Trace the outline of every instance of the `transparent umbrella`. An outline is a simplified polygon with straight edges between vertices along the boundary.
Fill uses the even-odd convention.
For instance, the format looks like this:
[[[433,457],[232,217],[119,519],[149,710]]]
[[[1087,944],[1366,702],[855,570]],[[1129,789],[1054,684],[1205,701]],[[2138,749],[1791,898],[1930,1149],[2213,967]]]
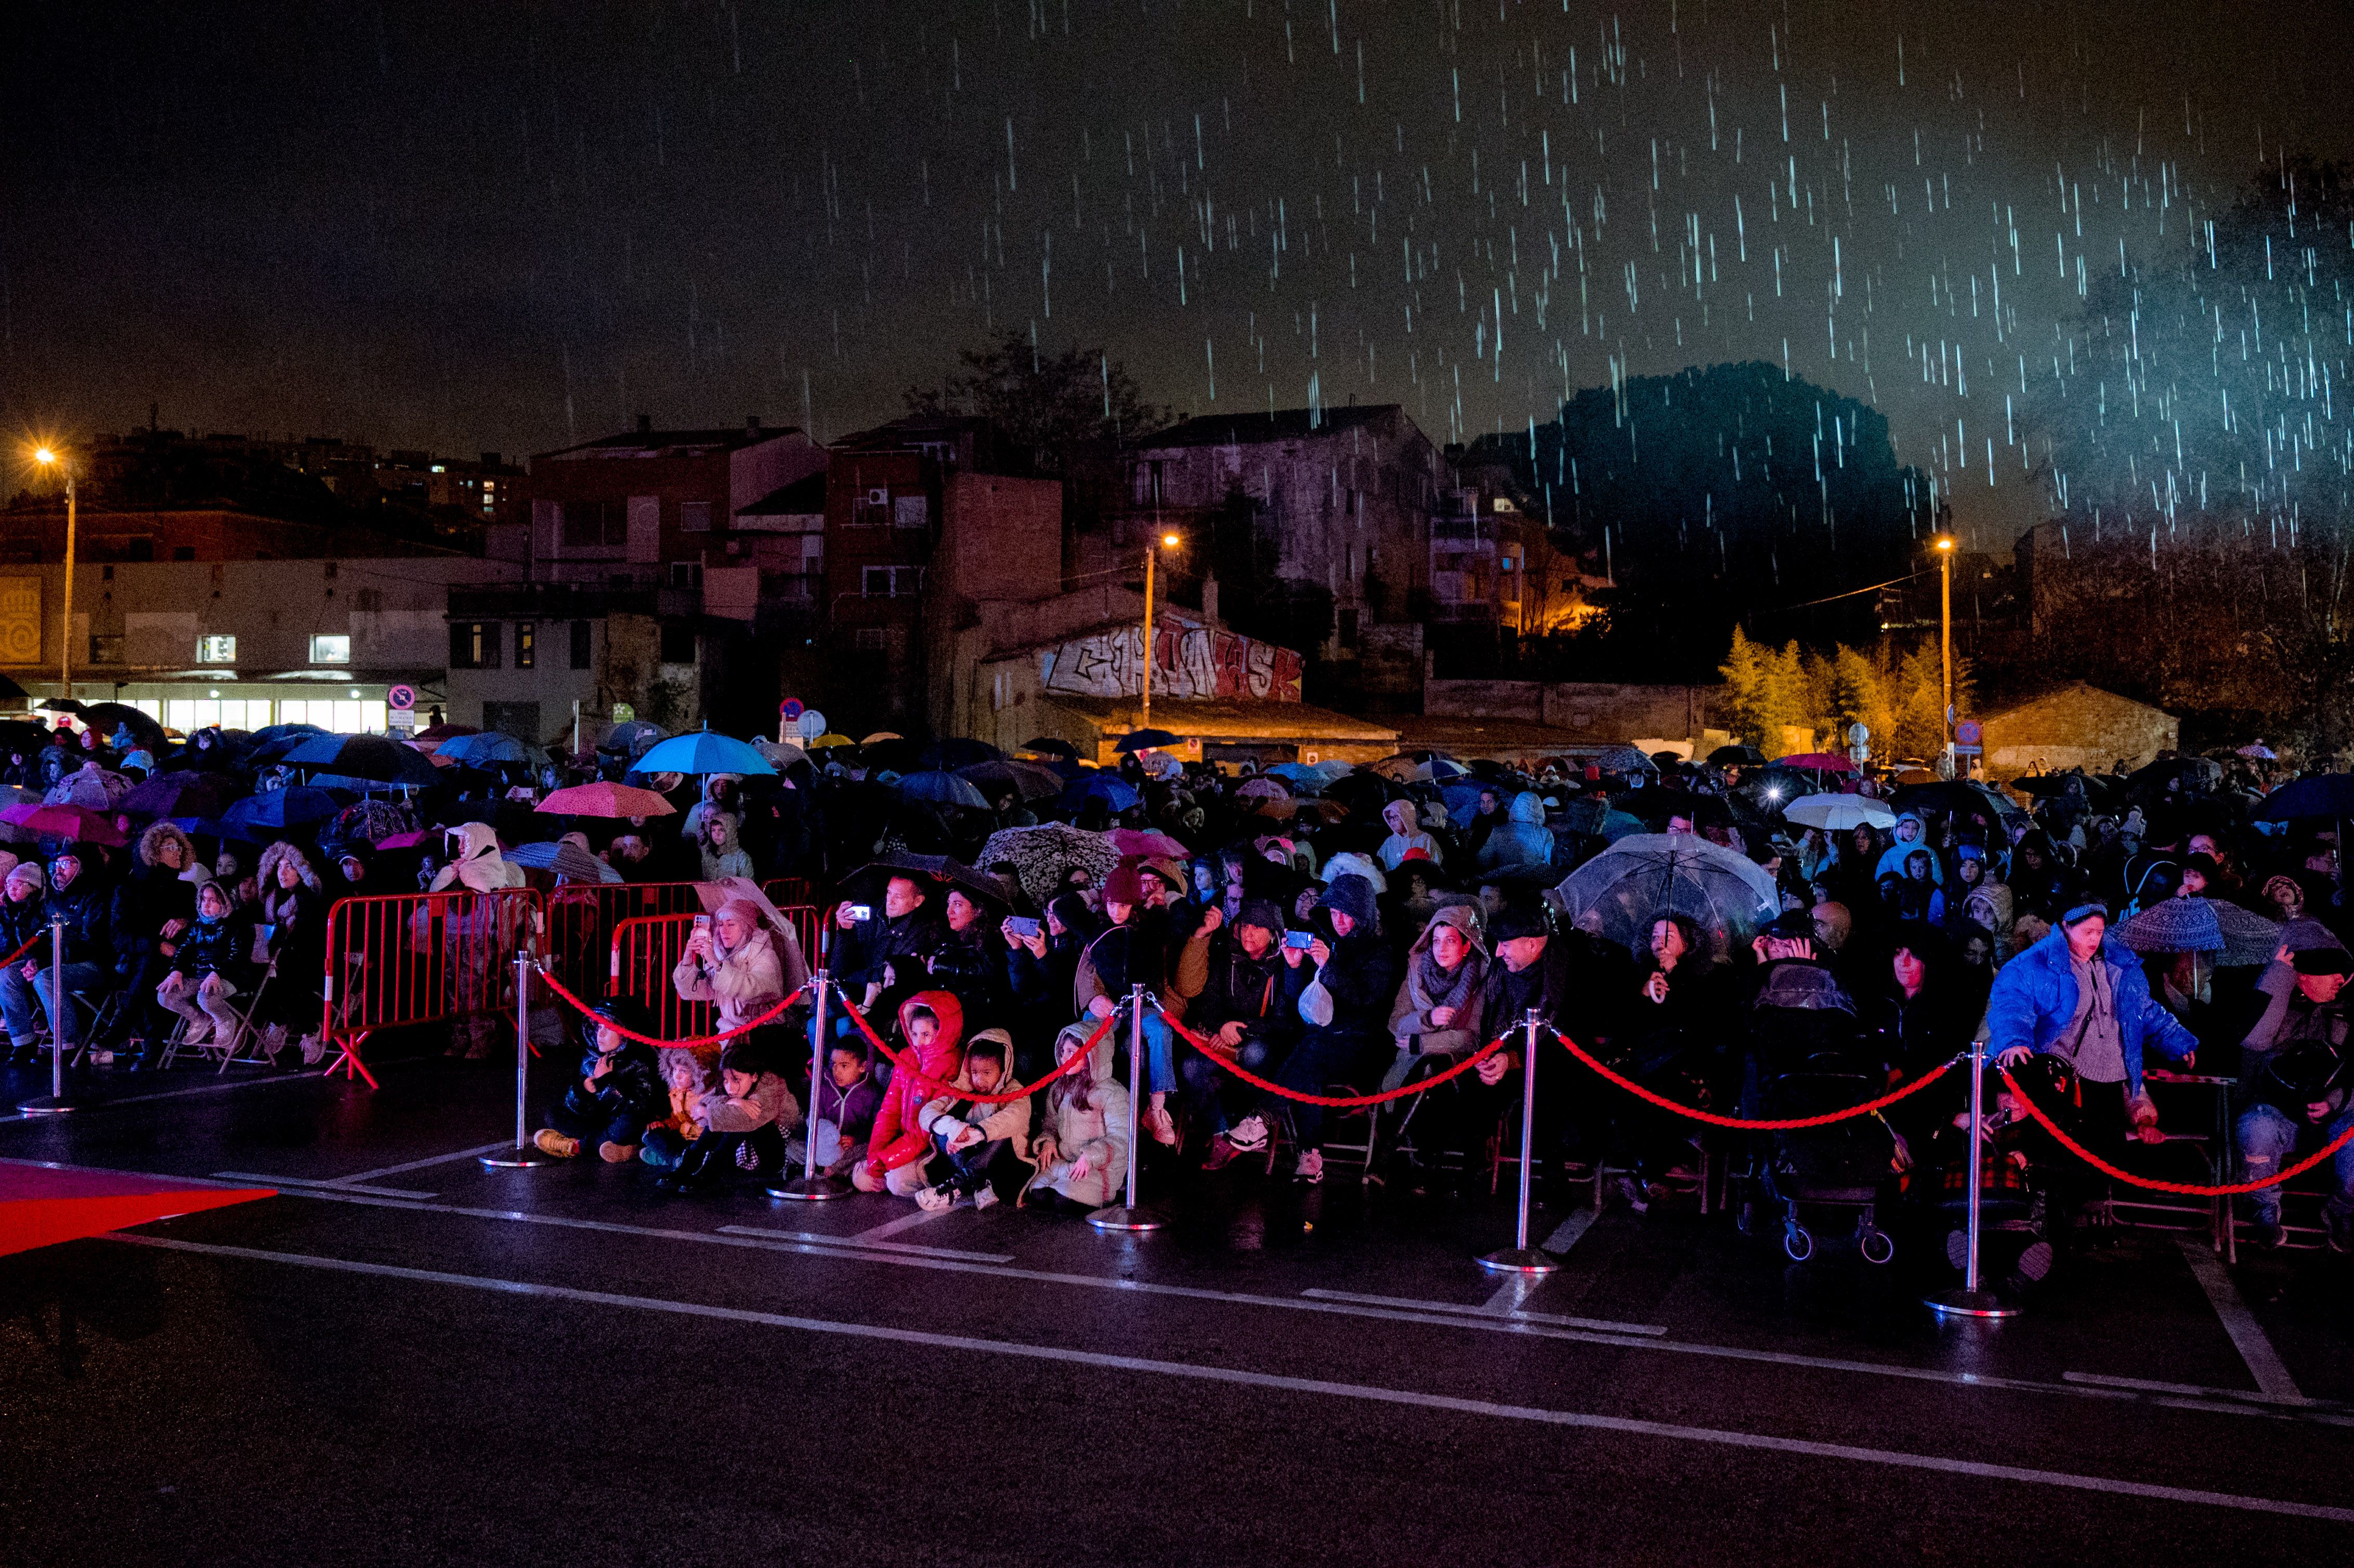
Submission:
[[[1778,913],[1779,900],[1773,879],[1745,857],[1692,834],[1636,834],[1619,839],[1568,875],[1549,896],[1578,927],[1639,953],[1647,948],[1651,925],[1669,913],[1684,916],[1701,931],[1707,958],[1714,961],[1748,941]]]

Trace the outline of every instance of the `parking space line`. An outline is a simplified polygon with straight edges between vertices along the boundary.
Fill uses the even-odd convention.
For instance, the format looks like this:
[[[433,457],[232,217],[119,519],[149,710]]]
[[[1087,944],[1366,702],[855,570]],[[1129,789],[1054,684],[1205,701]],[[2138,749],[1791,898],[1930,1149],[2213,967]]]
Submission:
[[[2347,1408],[2341,1402],[2282,1397],[2253,1391],[2223,1388],[2065,1371],[2062,1375],[2064,1381],[2137,1390],[2141,1392],[2226,1400],[2256,1404],[2280,1404],[2307,1408]]]
[[[909,1229],[938,1220],[953,1211],[949,1210],[919,1210],[855,1234],[854,1237],[836,1238],[842,1240],[874,1241],[884,1239]]]
[[[2284,1403],[2301,1404],[2307,1403],[2211,1247],[2204,1242],[2185,1238],[2179,1240],[2180,1250],[2262,1393]]]
[[[330,1180],[321,1184],[339,1187],[355,1186],[380,1178],[470,1159],[510,1149],[514,1146],[510,1139],[454,1152],[365,1171]]]
[[[1498,1312],[1492,1304],[1470,1305],[1315,1288],[1301,1292],[1307,1298],[1400,1308],[1418,1311],[1498,1317],[1511,1320],[1544,1323],[1617,1334],[1663,1336],[1669,1331],[1663,1327],[1519,1310]]]
[[[811,1318],[381,1264],[146,1236],[122,1235],[111,1239],[153,1248],[587,1305],[678,1315],[872,1340],[1392,1404],[1646,1438],[1861,1463],[2132,1498],[2354,1524],[2354,1509],[1951,1457],[1428,1393],[1415,1391],[816,1318]]]
[[[286,1084],[324,1077],[327,1074],[323,1070],[273,1075],[268,1076],[228,1081],[178,1089],[98,1099],[87,1107],[89,1110],[102,1110],[118,1107],[186,1097],[220,1094],[250,1087]],[[37,1119],[54,1121],[51,1118],[34,1118],[16,1113],[0,1118],[0,1122],[25,1122]]]
[[[217,1171],[211,1174],[214,1180],[260,1183],[279,1188],[310,1190],[328,1189],[387,1197],[423,1200],[437,1197],[435,1192],[294,1178],[257,1172]]]
[[[1507,1314],[1516,1313],[1550,1275],[1513,1275],[1501,1283],[1485,1304],[1484,1310]],[[1564,1221],[1541,1245],[1543,1250],[1558,1257],[1573,1247],[1598,1218],[1598,1211],[1582,1207]]]
[[[1011,1263],[1014,1255],[985,1253],[887,1241],[861,1241],[851,1237],[811,1233],[779,1231],[748,1225],[725,1225],[718,1227],[720,1234],[778,1238],[870,1250],[902,1253],[917,1255],[991,1263]]]

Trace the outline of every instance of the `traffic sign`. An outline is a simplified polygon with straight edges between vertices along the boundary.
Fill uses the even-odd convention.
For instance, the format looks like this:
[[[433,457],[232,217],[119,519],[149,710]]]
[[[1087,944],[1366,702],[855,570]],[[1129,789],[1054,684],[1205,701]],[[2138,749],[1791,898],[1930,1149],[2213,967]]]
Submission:
[[[1982,738],[1982,726],[1978,721],[1962,721],[1956,728],[1956,748],[1965,747],[1974,750],[1980,746]]]
[[[1870,739],[1871,732],[1867,726],[1859,722],[1850,726],[1847,731],[1847,738],[1852,746],[1862,746]]]
[[[813,709],[805,709],[794,722],[801,736],[805,739],[812,739],[826,733],[827,722],[824,714]]]
[[[805,711],[803,703],[798,698],[787,698],[779,704],[779,713],[781,717],[789,721],[798,720]]]
[[[413,687],[404,683],[390,686],[387,695],[387,706],[391,711],[403,712],[414,710],[416,704],[416,693]]]

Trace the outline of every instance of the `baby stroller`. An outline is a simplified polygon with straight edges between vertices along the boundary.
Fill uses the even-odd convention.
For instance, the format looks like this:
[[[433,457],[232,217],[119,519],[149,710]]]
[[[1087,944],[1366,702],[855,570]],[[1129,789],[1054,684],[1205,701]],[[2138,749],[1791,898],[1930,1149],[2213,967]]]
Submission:
[[[1763,1223],[1762,1213],[1780,1212],[1785,1253],[1795,1262],[1805,1262],[1814,1255],[1817,1240],[1803,1220],[1803,1210],[1853,1211],[1853,1235],[1866,1263],[1887,1265],[1895,1256],[1895,1241],[1877,1224],[1877,1211],[1892,1172],[1892,1139],[1887,1128],[1874,1117],[1857,1117],[1819,1127],[1773,1132],[1749,1173],[1752,1190],[1740,1210],[1744,1233],[1754,1234]],[[1758,1117],[1767,1119],[1811,1117],[1851,1107],[1875,1097],[1883,1086],[1880,1074],[1857,1052],[1826,1051],[1808,1055],[1789,1069],[1760,1082]]]

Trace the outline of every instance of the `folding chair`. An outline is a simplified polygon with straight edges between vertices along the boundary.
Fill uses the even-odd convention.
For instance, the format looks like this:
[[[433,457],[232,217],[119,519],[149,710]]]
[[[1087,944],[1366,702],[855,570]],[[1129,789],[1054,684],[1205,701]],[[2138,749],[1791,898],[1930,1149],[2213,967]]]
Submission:
[[[251,1020],[275,974],[275,959],[271,960],[250,993],[232,992],[232,1012],[236,1022],[226,1041],[221,1039],[216,1023],[214,1037],[191,1046],[186,1038],[193,1023],[184,1015],[180,1014],[164,1050],[162,1065],[168,1068],[182,1048],[217,1060],[217,1073],[225,1073],[228,1066],[239,1059],[239,1053],[250,1044],[254,1054],[242,1058],[251,1065],[268,1065],[267,1057],[260,1054],[259,1034],[251,1026]],[[234,1005],[237,998],[244,1000],[241,1009]]]

